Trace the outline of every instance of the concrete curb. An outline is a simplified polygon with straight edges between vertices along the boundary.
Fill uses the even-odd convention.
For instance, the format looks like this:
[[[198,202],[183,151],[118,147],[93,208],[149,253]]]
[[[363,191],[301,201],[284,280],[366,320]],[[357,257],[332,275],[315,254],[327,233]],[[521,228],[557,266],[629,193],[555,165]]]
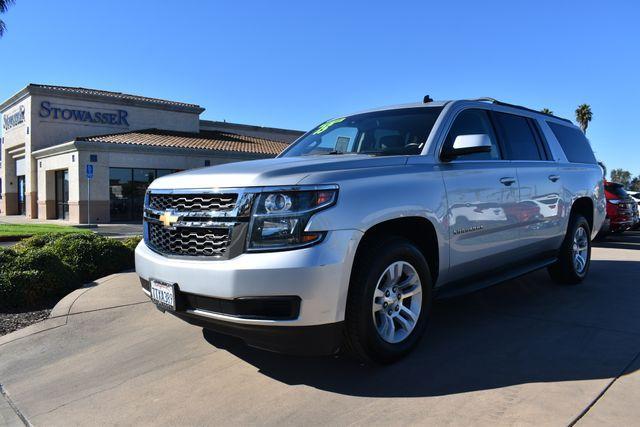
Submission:
[[[121,274],[131,272],[127,271],[128,272],[115,273],[98,279],[92,282],[85,284],[80,288],[73,291],[60,300],[52,309],[48,318],[50,319],[69,315],[74,304],[82,295],[97,286],[110,281],[117,277]]]

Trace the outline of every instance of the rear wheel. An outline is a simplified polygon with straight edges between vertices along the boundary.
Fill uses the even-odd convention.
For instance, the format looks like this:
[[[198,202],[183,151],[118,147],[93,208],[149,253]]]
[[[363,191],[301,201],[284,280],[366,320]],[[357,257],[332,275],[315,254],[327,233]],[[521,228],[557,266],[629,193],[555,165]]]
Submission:
[[[582,215],[576,214],[571,217],[567,233],[559,252],[558,261],[549,267],[548,271],[551,277],[555,282],[563,284],[576,284],[581,282],[586,276],[589,270],[591,253],[591,233],[588,221]]]
[[[353,272],[347,305],[346,318],[346,339],[348,347],[355,356],[363,360],[381,363],[391,363],[408,353],[417,343],[423,333],[431,306],[431,295],[432,283],[428,265],[423,255],[415,245],[404,238],[393,237],[380,240],[361,251]]]

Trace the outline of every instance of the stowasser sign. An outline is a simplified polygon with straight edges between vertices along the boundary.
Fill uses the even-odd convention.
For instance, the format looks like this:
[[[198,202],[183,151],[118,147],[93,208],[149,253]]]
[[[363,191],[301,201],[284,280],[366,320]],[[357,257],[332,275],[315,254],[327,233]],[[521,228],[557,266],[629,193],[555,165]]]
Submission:
[[[119,126],[129,126],[127,118],[129,113],[125,110],[92,111],[71,106],[64,105],[60,106],[53,104],[49,101],[42,101],[40,105],[39,117],[53,120],[57,120],[81,122]]]
[[[3,120],[3,126],[5,130],[10,129],[24,122],[25,120],[25,107],[21,105],[17,111],[4,115]]]

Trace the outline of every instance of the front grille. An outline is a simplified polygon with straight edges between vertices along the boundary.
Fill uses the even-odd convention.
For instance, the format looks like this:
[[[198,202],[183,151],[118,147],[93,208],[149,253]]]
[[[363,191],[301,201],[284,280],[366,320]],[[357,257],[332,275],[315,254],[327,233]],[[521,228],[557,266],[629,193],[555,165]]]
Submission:
[[[162,211],[169,210],[184,212],[224,211],[230,211],[235,208],[238,196],[237,194],[155,194],[151,193],[149,196],[149,208]]]
[[[203,256],[212,257],[224,255],[230,242],[229,230],[226,228],[199,228],[179,227],[175,229],[164,228],[162,224],[148,223],[148,244],[159,252],[171,255]]]

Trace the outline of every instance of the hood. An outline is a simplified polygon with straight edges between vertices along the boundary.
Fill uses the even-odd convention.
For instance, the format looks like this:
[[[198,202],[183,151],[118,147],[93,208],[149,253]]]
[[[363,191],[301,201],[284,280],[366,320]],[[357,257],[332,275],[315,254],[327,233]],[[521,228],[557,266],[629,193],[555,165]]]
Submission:
[[[149,189],[170,189],[215,188],[272,186],[281,185],[295,185],[308,176],[315,173],[367,168],[404,165],[408,159],[404,156],[377,157],[361,155],[322,155],[320,156],[287,157],[239,162],[226,164],[191,170],[165,176],[157,179],[150,185]]]

